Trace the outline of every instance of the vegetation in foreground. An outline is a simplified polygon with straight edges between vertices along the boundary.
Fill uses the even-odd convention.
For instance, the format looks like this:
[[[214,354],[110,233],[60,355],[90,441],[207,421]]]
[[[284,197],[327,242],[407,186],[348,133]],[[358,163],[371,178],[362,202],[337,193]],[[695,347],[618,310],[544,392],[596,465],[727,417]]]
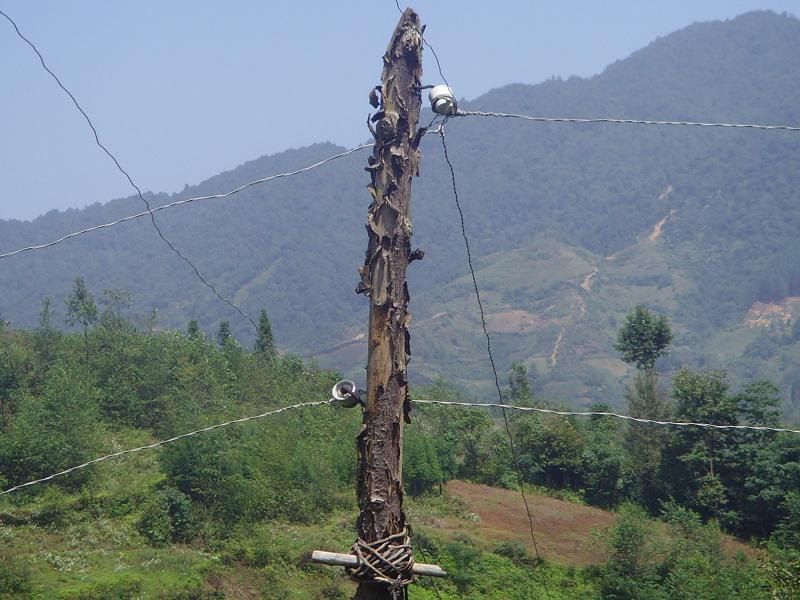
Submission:
[[[563,497],[617,511],[618,518],[607,532],[597,532],[605,550],[605,562],[579,567],[567,556],[536,557],[525,543],[496,539],[469,525],[479,518],[455,498],[442,493],[444,483],[457,477],[512,489],[516,485],[507,440],[494,415],[475,409],[418,408],[406,437],[405,475],[420,556],[443,565],[452,577],[435,583],[442,598],[541,598],[546,586],[551,598],[797,598],[800,562],[800,439],[768,432],[730,432],[630,426],[603,417],[584,420],[526,414],[511,418],[525,484]],[[345,598],[351,588],[340,572],[309,565],[308,554],[314,548],[346,549],[353,538],[354,437],[359,426],[358,413],[320,406],[230,427],[86,469],[0,498],[0,598]],[[4,489],[104,454],[274,407],[327,397],[336,376],[275,353],[268,317],[262,313],[259,341],[252,352],[241,347],[223,324],[212,341],[192,322],[185,333],[158,331],[155,318],[131,319],[126,292],[107,290],[100,308],[82,280],[76,281],[66,312],[77,333],[59,331],[46,299],[36,331],[0,331],[0,480]],[[722,372],[678,371],[668,394],[653,367],[669,347],[669,323],[643,308],[636,308],[619,331],[618,350],[639,369],[626,397],[633,415],[731,423],[775,423],[780,400],[769,382],[753,382],[732,394]],[[515,365],[506,392],[513,404],[548,403],[533,396],[525,368]],[[751,541],[758,550],[730,554],[722,531]],[[454,399],[456,391],[443,382],[416,392],[419,397]],[[423,581],[412,590],[417,598],[434,598],[433,581]],[[443,518],[461,524],[454,530],[436,526]]]

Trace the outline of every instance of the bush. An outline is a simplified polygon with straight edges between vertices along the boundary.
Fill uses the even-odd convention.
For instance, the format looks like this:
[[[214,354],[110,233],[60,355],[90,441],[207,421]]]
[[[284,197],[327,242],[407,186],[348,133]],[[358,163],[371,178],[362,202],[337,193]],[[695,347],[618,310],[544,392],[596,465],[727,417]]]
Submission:
[[[266,540],[261,538],[256,538],[248,537],[243,539],[239,538],[235,538],[226,548],[226,554],[232,559],[250,567],[262,568],[276,560],[275,552],[270,550]]]
[[[779,547],[788,549],[792,548],[796,550],[800,549],[800,493],[796,492],[789,492],[786,497],[782,506],[785,516],[779,523],[772,534],[771,538]]]
[[[190,499],[183,493],[172,488],[165,488],[155,492],[145,505],[137,524],[137,530],[149,540],[154,545],[165,545],[169,543],[187,541],[193,537],[196,529],[192,513],[192,507]]]
[[[0,598],[5,598],[7,595],[23,593],[29,591],[29,573],[27,567],[15,557],[7,549],[0,547]]]
[[[63,525],[67,514],[70,508],[68,504],[66,495],[58,488],[52,485],[47,487],[37,507],[33,512],[31,516],[33,522],[39,525],[51,526],[56,527]]]
[[[494,553],[509,559],[518,566],[531,566],[536,562],[530,554],[524,544],[516,541],[508,541],[500,544],[495,548]]]
[[[321,590],[318,597],[322,600],[345,600],[347,596],[339,587],[338,585],[332,583],[324,586]]]

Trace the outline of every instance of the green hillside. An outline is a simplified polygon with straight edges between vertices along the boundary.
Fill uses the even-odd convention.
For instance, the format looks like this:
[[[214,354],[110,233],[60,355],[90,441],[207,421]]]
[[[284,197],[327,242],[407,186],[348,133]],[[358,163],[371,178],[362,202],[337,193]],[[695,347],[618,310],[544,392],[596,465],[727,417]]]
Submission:
[[[766,374],[779,384],[793,414],[800,403],[800,330],[798,326],[800,286],[800,170],[800,136],[791,132],[598,125],[537,124],[466,118],[449,123],[449,142],[502,370],[517,360],[535,369],[537,390],[570,404],[601,400],[618,405],[627,372],[611,346],[621,316],[638,301],[670,316],[676,333],[673,353],[658,366],[665,371],[679,364],[728,368],[734,382]],[[198,203],[158,214],[164,230],[219,288],[253,314],[266,307],[276,326],[276,337],[284,348],[318,356],[323,364],[358,376],[365,359],[358,337],[365,329],[366,301],[353,293],[366,241],[362,225],[367,204],[365,154],[356,154],[304,175],[253,188],[228,201]],[[800,20],[768,12],[753,12],[729,21],[696,24],[658,40],[592,78],[552,79],[538,85],[508,85],[464,104],[466,108],[555,116],[653,118],[800,124]],[[160,242],[145,219],[40,251],[0,261],[0,313],[17,328],[36,324],[39,298],[52,296],[59,311],[75,276],[81,274],[96,292],[108,288],[128,288],[143,319],[155,307],[162,327],[181,327],[194,318],[207,330],[229,318],[239,339],[252,341],[247,323],[214,298]],[[423,142],[423,164],[414,191],[415,244],[426,250],[426,258],[411,268],[413,373],[420,384],[443,376],[477,392],[487,391],[489,378],[456,215],[438,139]],[[0,251],[49,240],[70,231],[142,210],[130,197],[76,211],[52,212],[31,222],[0,222]],[[258,177],[303,166],[341,149],[326,143],[256,159],[173,196],[152,195],[154,205],[194,195],[222,192]]]
[[[45,317],[34,331],[0,329],[0,597],[4,600],[167,600],[276,599],[343,600],[354,587],[341,570],[311,564],[308,554],[315,549],[346,551],[354,541],[356,516],[354,439],[361,425],[361,412],[323,404],[337,375],[275,355],[267,345],[251,353],[229,337],[216,343],[201,332],[150,331],[126,320],[124,310],[86,310],[87,332],[61,333]],[[487,409],[416,404],[404,432],[403,461],[404,504],[418,560],[439,564],[450,574],[436,585],[426,578],[409,588],[412,598],[535,600],[672,600],[785,599],[798,597],[800,569],[800,436],[778,432],[653,428],[609,418],[577,418],[514,412],[506,423]],[[670,394],[674,401],[666,415],[682,421],[709,418],[728,424],[779,423],[780,399],[769,382],[751,381],[741,394],[729,389],[721,373],[684,370],[675,375],[671,389],[650,373],[637,379],[654,384],[646,394]],[[411,391],[415,399],[455,400],[459,391],[443,383]],[[535,400],[524,377],[516,377],[507,396],[520,405]],[[537,543],[533,542],[518,485],[525,485]],[[507,432],[514,438],[519,470],[514,470]],[[36,480],[81,464],[88,466],[32,484]],[[109,460],[88,463],[99,457],[123,452]],[[293,404],[321,400],[315,407]],[[82,307],[95,306],[88,296]]]

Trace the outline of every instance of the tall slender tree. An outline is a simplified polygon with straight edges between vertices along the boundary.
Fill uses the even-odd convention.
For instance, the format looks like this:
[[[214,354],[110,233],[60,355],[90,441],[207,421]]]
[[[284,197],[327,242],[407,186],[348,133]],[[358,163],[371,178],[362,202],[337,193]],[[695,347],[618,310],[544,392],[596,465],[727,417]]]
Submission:
[[[231,331],[230,322],[226,320],[220,322],[217,334],[217,342],[219,345],[224,347],[232,339],[232,335]]]
[[[615,349],[619,351],[623,361],[635,365],[638,371],[633,380],[626,388],[625,397],[628,404],[628,414],[634,417],[665,421],[669,417],[671,409],[667,394],[660,388],[655,365],[658,358],[666,354],[672,339],[671,326],[666,316],[655,314],[642,305],[636,305],[628,314],[618,333]],[[624,443],[628,460],[628,477],[636,495],[642,503],[652,510],[657,507],[660,495],[659,468],[662,451],[666,442],[666,433],[656,426],[636,423],[628,426],[625,433]]]
[[[189,321],[187,328],[187,336],[192,339],[199,339],[202,335],[200,330],[199,323],[195,318]]]
[[[255,345],[255,351],[265,356],[272,356],[276,353],[275,350],[274,341],[271,324],[267,314],[266,310],[262,309],[259,316],[258,331],[258,336]]]
[[[53,357],[55,344],[59,337],[59,333],[53,324],[54,316],[54,311],[52,307],[52,302],[50,297],[43,298],[40,312],[39,325],[36,331],[35,338],[36,348],[40,358],[44,364],[49,364]]]
[[[530,378],[527,369],[524,364],[515,362],[511,366],[511,372],[509,375],[509,382],[510,390],[509,397],[513,404],[530,404],[533,399],[533,393]]]
[[[69,326],[79,325],[83,333],[85,348],[88,356],[88,332],[90,327],[98,321],[98,309],[93,295],[87,287],[83,278],[79,276],[75,280],[72,291],[66,301],[67,310],[66,321]]]

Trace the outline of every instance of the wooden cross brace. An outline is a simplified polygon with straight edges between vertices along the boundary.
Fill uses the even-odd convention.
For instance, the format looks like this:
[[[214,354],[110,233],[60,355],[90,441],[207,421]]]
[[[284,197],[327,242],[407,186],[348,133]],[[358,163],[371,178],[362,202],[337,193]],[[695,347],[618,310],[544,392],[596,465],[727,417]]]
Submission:
[[[316,550],[312,554],[312,562],[332,566],[338,566],[350,568],[354,568],[358,566],[358,559],[355,555],[329,552]],[[426,564],[422,563],[415,563],[412,569],[412,574],[421,576],[444,577],[448,576],[447,572],[437,565]]]

